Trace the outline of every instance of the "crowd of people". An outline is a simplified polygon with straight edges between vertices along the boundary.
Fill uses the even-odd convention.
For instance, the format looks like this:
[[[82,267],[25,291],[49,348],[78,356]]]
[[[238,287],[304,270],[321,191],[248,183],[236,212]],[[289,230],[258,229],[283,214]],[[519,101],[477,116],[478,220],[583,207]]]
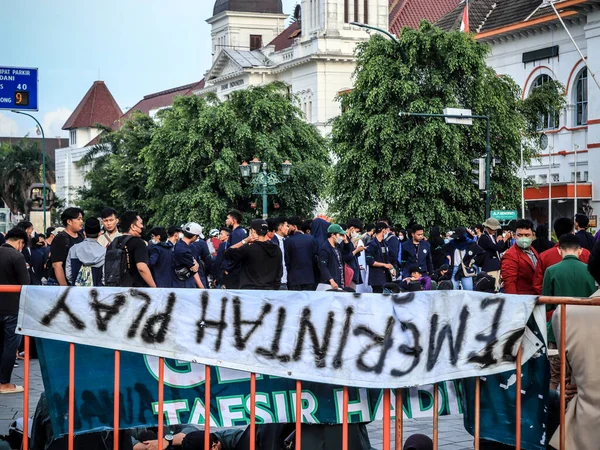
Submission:
[[[300,291],[341,291],[365,293],[390,293],[439,290],[473,290],[491,293],[580,297],[595,295],[600,277],[600,233],[593,237],[587,230],[589,221],[586,215],[557,219],[553,225],[555,242],[549,239],[547,225],[535,226],[530,220],[522,219],[503,226],[494,217],[471,227],[460,226],[446,233],[436,226],[427,231],[421,224],[393,225],[385,218],[369,224],[355,218],[343,223],[333,223],[324,218],[304,220],[299,217],[254,219],[244,228],[242,213],[233,210],[227,214],[223,227],[211,229],[206,237],[203,226],[194,222],[166,227],[152,227],[147,234],[143,220],[136,211],[125,211],[120,215],[113,208],[105,208],[98,218],[85,219],[82,209],[68,208],[61,214],[62,228],[48,228],[45,234],[35,234],[32,223],[24,221],[0,237],[0,284],[67,286],[112,286],[158,288],[287,290]],[[584,346],[585,337],[596,327],[589,320],[599,314],[594,307],[582,315],[575,307],[567,319],[592,325],[569,327],[567,340],[570,374],[566,388],[572,398],[593,380],[600,381],[599,377],[582,366],[582,354],[600,364],[600,358]],[[11,376],[19,350],[20,338],[15,332],[19,300],[18,294],[2,293],[0,297],[0,322],[4,336],[0,366],[0,393],[20,393],[24,388],[11,383]],[[551,389],[559,389],[559,359],[555,332],[560,326],[552,308],[548,308],[547,320],[551,367]],[[575,429],[596,423],[587,416],[596,412],[600,418],[600,409],[568,415],[567,426]]]

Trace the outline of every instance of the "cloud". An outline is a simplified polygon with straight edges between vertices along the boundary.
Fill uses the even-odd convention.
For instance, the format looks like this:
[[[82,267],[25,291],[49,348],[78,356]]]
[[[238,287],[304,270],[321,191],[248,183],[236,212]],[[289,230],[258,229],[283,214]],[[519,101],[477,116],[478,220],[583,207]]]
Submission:
[[[0,136],[7,137],[16,137],[20,136],[18,123],[14,119],[3,113],[0,113]]]
[[[61,129],[73,111],[66,108],[59,108],[55,110],[45,114],[42,121],[42,125],[44,128],[45,135],[50,138],[58,136],[68,136],[68,132]]]

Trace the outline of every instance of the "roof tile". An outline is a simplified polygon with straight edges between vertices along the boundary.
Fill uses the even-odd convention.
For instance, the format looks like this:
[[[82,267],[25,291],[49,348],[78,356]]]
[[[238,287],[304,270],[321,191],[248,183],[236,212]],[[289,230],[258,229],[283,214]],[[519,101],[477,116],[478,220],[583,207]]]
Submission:
[[[83,128],[94,127],[98,123],[104,126],[109,126],[122,115],[122,112],[109,90],[103,81],[95,81],[75,110],[63,126],[62,130],[68,130],[78,128]]]

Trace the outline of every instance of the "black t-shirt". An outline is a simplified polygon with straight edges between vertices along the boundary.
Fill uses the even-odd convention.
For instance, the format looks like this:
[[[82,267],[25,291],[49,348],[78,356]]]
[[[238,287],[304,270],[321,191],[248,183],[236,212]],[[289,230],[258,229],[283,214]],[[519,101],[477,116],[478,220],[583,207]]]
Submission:
[[[128,240],[125,246],[126,247],[130,257],[129,270],[128,269],[130,275],[133,279],[133,287],[148,287],[148,285],[141,276],[136,265],[139,263],[144,263],[148,265],[149,261],[149,254],[147,245],[140,237],[133,237]],[[119,237],[119,241],[125,237]]]
[[[57,234],[52,242],[50,249],[50,257],[49,278],[56,278],[52,264],[55,262],[62,262],[63,272],[66,267],[66,262],[69,250],[72,246],[83,241],[85,239],[79,233],[75,239],[65,232],[61,232]]]

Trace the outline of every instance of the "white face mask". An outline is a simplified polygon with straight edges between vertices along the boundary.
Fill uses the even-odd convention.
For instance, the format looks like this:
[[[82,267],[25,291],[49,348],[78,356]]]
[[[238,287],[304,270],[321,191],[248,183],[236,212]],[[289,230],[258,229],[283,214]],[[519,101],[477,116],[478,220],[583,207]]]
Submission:
[[[151,242],[154,246],[155,245],[159,242],[155,239],[152,239]]]
[[[352,233],[352,238],[355,239],[359,237],[360,235],[360,233],[355,231],[356,232]]]
[[[335,242],[336,240],[336,244],[338,244],[338,245],[342,243],[343,241],[343,237],[339,236],[337,236]]]
[[[184,236],[183,233],[179,233],[178,238],[179,240],[183,239]]]

